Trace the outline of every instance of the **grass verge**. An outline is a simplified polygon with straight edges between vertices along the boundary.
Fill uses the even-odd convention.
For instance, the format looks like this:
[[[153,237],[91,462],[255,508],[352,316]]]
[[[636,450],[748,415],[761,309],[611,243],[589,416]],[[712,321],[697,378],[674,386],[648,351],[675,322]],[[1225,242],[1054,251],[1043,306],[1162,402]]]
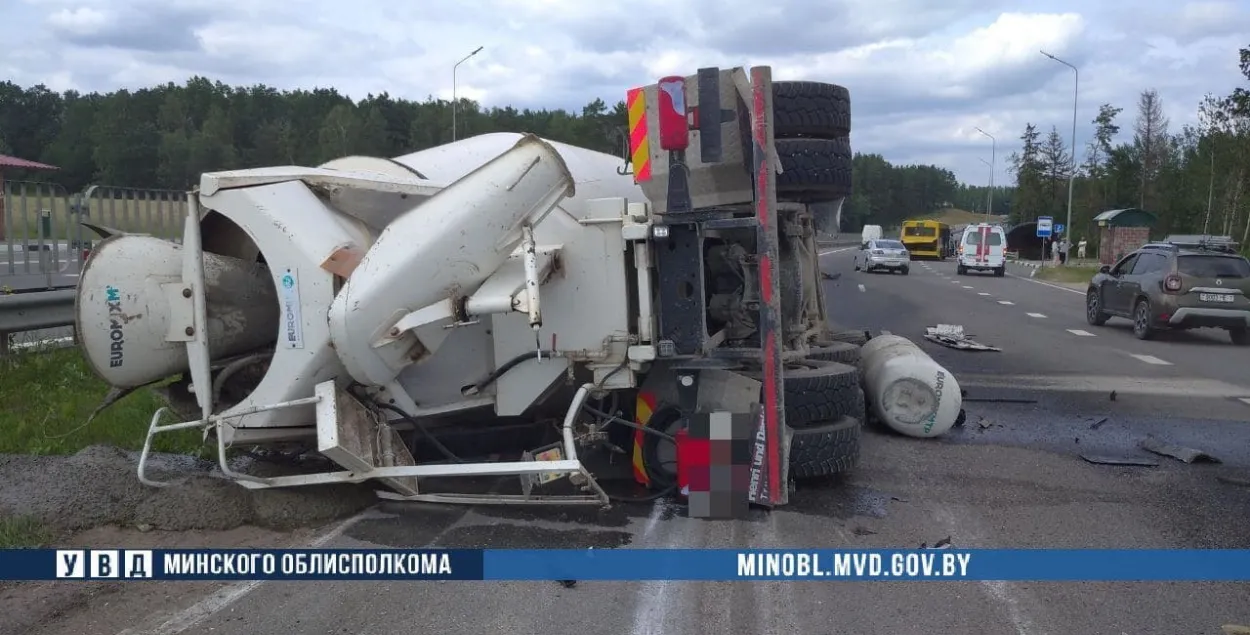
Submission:
[[[0,360],[0,453],[19,454],[72,454],[89,445],[106,444],[126,449],[141,449],[152,415],[164,403],[149,389],[140,389],[113,404],[88,425],[87,418],[108,392],[109,387],[91,372],[77,347],[42,351],[16,352]],[[202,447],[200,432],[193,430],[159,434],[153,441],[155,451],[201,455]]]
[[[0,549],[21,548],[36,548],[45,546],[53,540],[53,532],[37,520],[29,517],[16,517],[14,518],[0,518]]]
[[[1061,283],[1088,283],[1098,270],[1097,266],[1047,266],[1039,269],[1034,277],[1036,279]]]

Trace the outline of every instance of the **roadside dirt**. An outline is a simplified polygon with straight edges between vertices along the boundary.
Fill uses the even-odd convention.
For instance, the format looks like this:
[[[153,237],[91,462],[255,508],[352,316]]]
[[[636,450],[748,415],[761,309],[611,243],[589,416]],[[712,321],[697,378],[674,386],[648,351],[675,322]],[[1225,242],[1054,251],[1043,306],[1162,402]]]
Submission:
[[[138,482],[136,454],[105,446],[91,446],[72,456],[0,455],[0,518],[34,517],[59,537],[50,546],[63,547],[158,548],[277,548],[304,545],[320,528],[374,505],[377,497],[368,487],[348,485],[250,491],[213,473],[214,465],[186,456],[153,456],[149,476],[174,482],[167,488],[150,487]],[[227,585],[219,583],[172,583],[131,584],[95,582],[0,583],[0,635],[24,635],[32,633],[116,633],[132,625],[123,620],[138,620],[191,597],[204,596]],[[288,473],[295,468],[242,459],[240,468],[256,474]]]

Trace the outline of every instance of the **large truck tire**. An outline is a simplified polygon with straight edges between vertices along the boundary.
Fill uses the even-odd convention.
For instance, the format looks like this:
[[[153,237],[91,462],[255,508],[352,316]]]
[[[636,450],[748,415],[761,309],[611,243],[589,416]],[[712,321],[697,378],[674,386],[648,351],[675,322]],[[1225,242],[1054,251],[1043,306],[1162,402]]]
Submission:
[[[852,189],[852,151],[849,139],[777,138],[775,144],[783,171],[775,176],[778,195],[782,200],[807,203],[818,203],[850,196]]]
[[[865,411],[865,397],[860,385],[859,370],[854,366],[841,363],[817,360],[804,360],[803,364],[811,365],[786,368],[784,382],[786,424],[796,429],[809,427],[816,423],[849,416],[862,418]],[[742,371],[743,375],[762,381],[762,373],[755,371]]]
[[[825,138],[829,139],[849,137],[851,128],[850,96],[847,88],[834,84],[805,81],[782,81],[773,83],[774,134],[777,139],[796,137]]]
[[[833,342],[846,342],[861,346],[867,343],[870,338],[866,329],[850,329],[834,331],[821,335],[816,338],[818,343]]]
[[[833,340],[814,344],[810,348],[807,357],[811,359],[836,362],[852,365],[857,365],[860,357],[860,345],[855,343]]]
[[[821,425],[792,430],[789,458],[789,475],[795,480],[832,476],[848,472],[859,463],[862,421],[853,417],[842,417],[836,420],[821,422]]]

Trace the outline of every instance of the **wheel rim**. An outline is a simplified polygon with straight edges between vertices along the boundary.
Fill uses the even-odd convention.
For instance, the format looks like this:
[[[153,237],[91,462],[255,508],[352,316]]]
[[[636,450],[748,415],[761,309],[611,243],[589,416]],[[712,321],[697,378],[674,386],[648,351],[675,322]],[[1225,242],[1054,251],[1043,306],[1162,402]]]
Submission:
[[[1087,294],[1087,316],[1091,322],[1092,321],[1096,320],[1098,316],[1098,298],[1096,293],[1091,292]]]
[[[1147,331],[1148,323],[1148,316],[1146,304],[1142,303],[1138,305],[1134,324],[1135,330],[1139,333],[1144,333]]]

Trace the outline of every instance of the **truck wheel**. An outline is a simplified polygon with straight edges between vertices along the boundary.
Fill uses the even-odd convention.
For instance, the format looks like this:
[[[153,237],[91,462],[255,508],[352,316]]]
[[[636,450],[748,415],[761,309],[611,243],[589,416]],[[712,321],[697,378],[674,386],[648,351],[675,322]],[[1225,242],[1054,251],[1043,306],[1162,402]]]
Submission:
[[[851,128],[850,96],[847,88],[834,84],[804,81],[773,82],[774,104],[774,125],[776,138],[801,137],[828,138],[840,138],[849,136]]]
[[[862,427],[861,420],[851,417],[842,417],[833,421],[825,421],[816,426],[792,430],[789,460],[790,477],[796,480],[830,476],[847,472],[856,466],[859,459]]]
[[[807,203],[826,202],[851,195],[852,153],[849,139],[827,139],[793,138],[775,140],[775,145],[783,171],[775,176],[778,195],[784,200]]]
[[[835,331],[817,336],[815,344],[819,346],[825,345],[831,342],[847,342],[861,346],[869,341],[868,332],[864,329],[845,330]]]
[[[802,362],[808,366],[797,366],[786,369],[784,381],[786,423],[795,429],[809,427],[815,422],[826,421],[846,415],[862,417],[865,410],[865,397],[860,385],[860,376],[857,368],[848,364],[810,359]],[[741,371],[743,375],[762,381],[763,375],[757,371]]]
[[[807,356],[808,359],[837,362],[852,365],[856,365],[860,357],[860,345],[842,341],[832,341],[818,345],[812,345]]]

